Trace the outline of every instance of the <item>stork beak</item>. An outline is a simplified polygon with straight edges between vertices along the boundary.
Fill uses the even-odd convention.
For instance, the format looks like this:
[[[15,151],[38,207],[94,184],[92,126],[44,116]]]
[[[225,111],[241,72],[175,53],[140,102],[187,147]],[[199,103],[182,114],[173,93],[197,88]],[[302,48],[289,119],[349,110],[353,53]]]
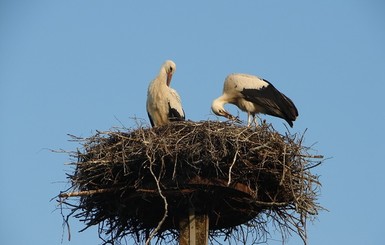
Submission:
[[[236,117],[225,111],[225,113],[224,111],[225,117],[238,123],[241,123],[241,120],[237,117]]]
[[[167,74],[167,86],[170,86],[171,81],[172,77],[172,73],[170,72],[168,73]]]

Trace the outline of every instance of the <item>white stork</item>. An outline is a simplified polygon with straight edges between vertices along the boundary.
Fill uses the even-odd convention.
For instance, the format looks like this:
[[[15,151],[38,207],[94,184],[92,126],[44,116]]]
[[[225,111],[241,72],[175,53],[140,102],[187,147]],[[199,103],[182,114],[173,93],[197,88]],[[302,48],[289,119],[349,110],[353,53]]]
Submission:
[[[162,66],[158,75],[149,85],[148,90],[146,107],[150,122],[152,126],[160,126],[168,123],[171,121],[181,121],[185,119],[185,115],[182,108],[180,96],[178,94],[175,90],[169,87],[171,82],[172,77],[176,69],[176,66],[174,62],[168,59]]]
[[[250,126],[253,121],[257,127],[258,123],[255,116],[258,113],[266,114],[284,119],[292,127],[295,120],[298,115],[297,109],[292,101],[282,93],[277,90],[271,83],[266,80],[258,78],[258,77],[246,74],[231,74],[225,78],[223,94],[212,102],[212,111],[217,115],[225,117],[232,120],[238,120],[238,118],[233,116],[224,109],[224,104],[230,103],[235,105],[248,114],[248,126]]]

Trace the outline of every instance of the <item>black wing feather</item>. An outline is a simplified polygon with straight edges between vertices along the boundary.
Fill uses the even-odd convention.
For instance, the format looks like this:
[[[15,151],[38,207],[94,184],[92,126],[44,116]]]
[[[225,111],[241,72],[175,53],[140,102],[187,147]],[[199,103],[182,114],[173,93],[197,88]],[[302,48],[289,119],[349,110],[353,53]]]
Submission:
[[[260,89],[243,89],[241,92],[245,99],[256,104],[260,106],[265,109],[262,113],[282,118],[287,121],[292,128],[293,124],[292,121],[294,121],[298,115],[298,111],[291,99],[290,99],[276,89],[272,84],[265,80],[269,85]]]
[[[185,116],[184,111],[182,108],[183,112],[183,115],[180,114],[176,109],[171,107],[170,103],[168,103],[169,107],[169,110],[168,117],[170,121],[183,121],[185,120]]]
[[[154,123],[151,116],[149,112],[147,112],[150,122],[152,127],[154,127]]]

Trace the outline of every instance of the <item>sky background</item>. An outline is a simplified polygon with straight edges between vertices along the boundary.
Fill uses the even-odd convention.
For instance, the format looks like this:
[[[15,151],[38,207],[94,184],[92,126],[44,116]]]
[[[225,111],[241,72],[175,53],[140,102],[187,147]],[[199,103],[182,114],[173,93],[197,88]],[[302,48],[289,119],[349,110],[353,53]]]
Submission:
[[[168,59],[175,61],[177,68],[171,84],[180,94],[187,119],[197,121],[217,118],[212,115],[210,108],[212,100],[221,94],[224,78],[230,73],[239,72],[257,75],[268,80],[295,102],[300,115],[290,132],[303,133],[307,128],[304,145],[314,145],[315,153],[331,158],[315,170],[323,184],[318,202],[330,211],[321,212],[316,221],[308,226],[309,245],[336,244],[385,244],[385,231],[383,206],[385,201],[384,127],[385,123],[384,94],[385,84],[385,2],[380,0],[360,1],[356,0],[292,1],[265,0],[261,1],[156,1],[46,0],[0,0],[0,244],[64,244],[68,245],[101,244],[95,228],[78,234],[84,224],[74,219],[70,220],[72,240],[63,239],[62,218],[53,197],[68,187],[65,174],[72,169],[64,164],[72,160],[65,154],[52,153],[49,149],[75,150],[80,145],[69,141],[67,134],[89,137],[97,130],[108,130],[115,126],[136,127],[135,118],[143,119],[149,125],[145,105],[148,84],[157,74],[163,62]],[[262,116],[280,132],[285,132],[285,121],[267,116]],[[299,238],[295,236],[288,240],[288,245],[299,244]],[[233,114],[239,114],[235,106],[227,105]],[[281,244],[277,236],[268,244]],[[242,119],[246,121],[246,114],[239,112]]]

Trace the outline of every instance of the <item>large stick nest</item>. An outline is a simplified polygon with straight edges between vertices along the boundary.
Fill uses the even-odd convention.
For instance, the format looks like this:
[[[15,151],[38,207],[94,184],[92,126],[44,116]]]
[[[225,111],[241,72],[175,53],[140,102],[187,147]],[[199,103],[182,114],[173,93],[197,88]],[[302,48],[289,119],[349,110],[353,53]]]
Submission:
[[[283,233],[283,237],[292,232],[296,233],[306,242],[306,221],[315,217],[321,208],[317,203],[318,188],[320,184],[317,176],[311,173],[310,169],[319,165],[321,156],[308,155],[309,148],[302,146],[303,135],[280,134],[269,125],[265,124],[256,128],[248,128],[227,123],[206,121],[202,122],[176,122],[161,127],[99,132],[88,138],[72,138],[82,144],[82,150],[70,153],[74,159],[75,171],[67,176],[71,182],[71,188],[59,195],[61,204],[70,208],[70,213],[64,218],[75,217],[85,222],[85,229],[98,224],[100,237],[107,243],[119,243],[130,234],[137,244],[156,236],[159,242],[165,241],[171,235],[168,241],[178,237],[179,222],[186,216],[189,209],[193,208],[197,214],[205,214],[209,215],[210,237],[214,242],[218,235],[223,235],[227,238],[239,239],[239,233],[245,234],[244,228],[254,235],[254,240],[259,240],[269,234],[268,227],[270,222]]]

